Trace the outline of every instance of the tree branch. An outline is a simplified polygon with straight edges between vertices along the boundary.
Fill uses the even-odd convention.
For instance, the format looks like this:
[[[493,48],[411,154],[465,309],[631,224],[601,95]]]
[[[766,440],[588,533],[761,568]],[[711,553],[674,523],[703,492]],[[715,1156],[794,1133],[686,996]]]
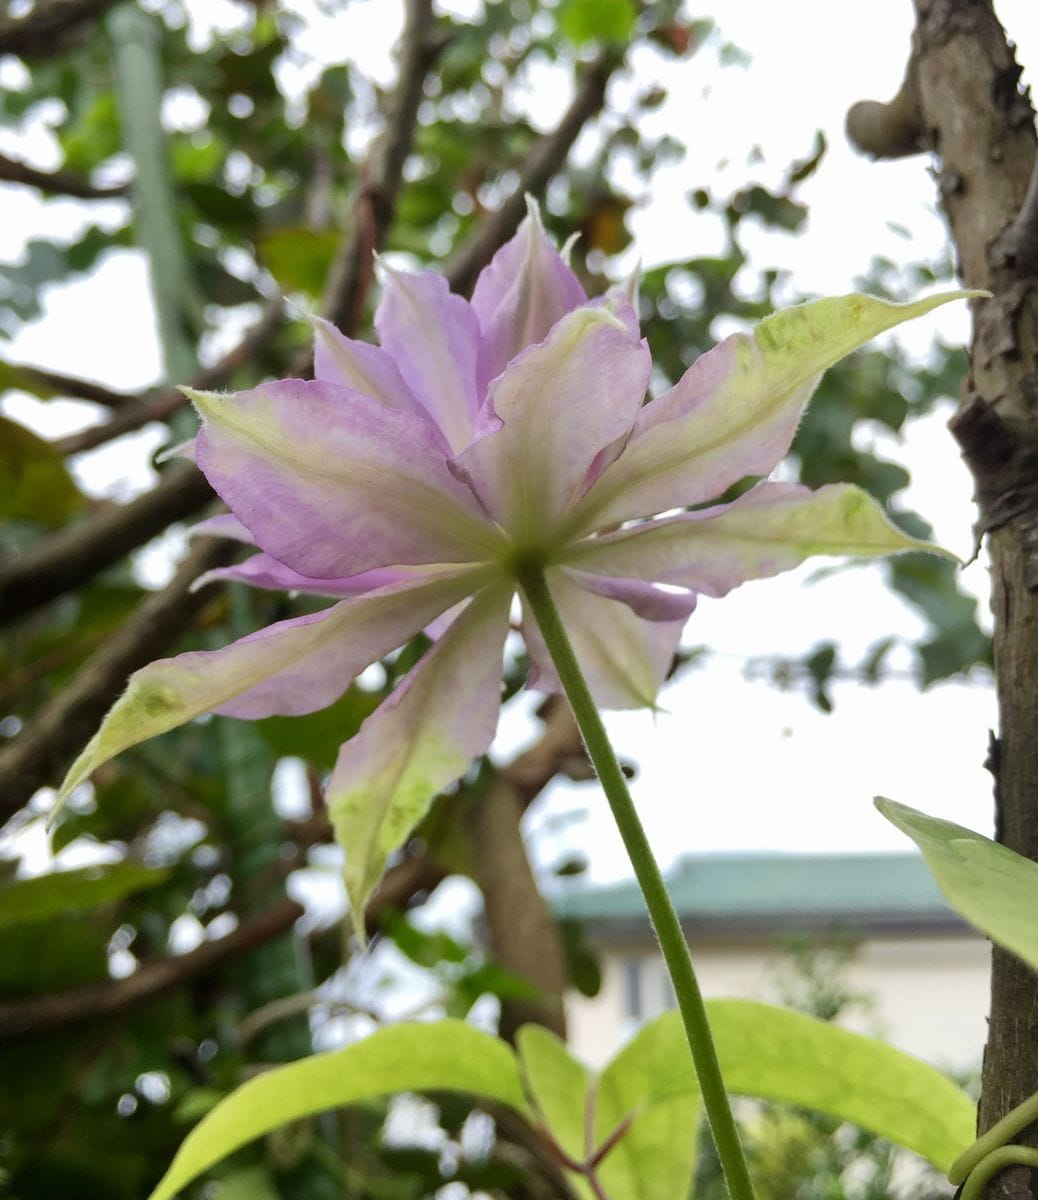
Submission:
[[[183,463],[168,468],[154,488],[127,504],[107,506],[62,530],[12,564],[0,568],[0,624],[14,620],[58,596],[82,586],[104,570],[172,524],[193,515],[214,497],[208,482],[193,464]]]
[[[79,587],[174,522],[195,514],[213,496],[209,485],[194,466],[184,464],[171,468],[153,490],[127,505],[103,511],[65,529],[19,561],[0,570],[0,624],[15,619],[59,595]],[[400,115],[389,125],[393,132],[378,154],[379,169],[371,168],[383,200],[394,201],[415,115],[406,120],[412,106],[416,115],[425,70],[416,83],[412,76],[401,77],[401,86],[410,99],[395,105],[393,111]],[[350,289],[362,286],[359,276],[344,266],[334,275],[321,311],[331,320],[338,313],[354,311],[357,307]],[[363,234],[356,228],[345,240],[339,262],[360,264],[363,258]],[[412,33],[410,23],[404,35],[403,69],[410,69],[425,41]],[[431,9],[430,0],[410,0],[409,13],[424,31]],[[87,448],[88,431],[75,442],[65,438],[62,445],[66,453]],[[393,206],[382,203],[377,220],[388,226]],[[120,407],[134,405],[134,398],[121,398]],[[167,392],[161,402],[172,405]],[[142,407],[136,406],[135,415],[142,416]]]
[[[39,384],[47,393],[85,400],[116,411],[140,398],[134,394],[115,391],[93,381],[70,376],[27,364],[5,363],[5,367],[14,376],[9,386],[16,389],[21,385],[18,377],[22,377],[30,384]]]
[[[463,822],[476,878],[484,899],[484,918],[492,955],[501,965],[536,988],[536,996],[505,999],[501,1002],[500,1035],[512,1042],[520,1026],[531,1022],[544,1026],[565,1040],[565,1018],[562,1001],[566,982],[566,963],[559,932],[535,878],[524,845],[520,823],[524,806],[518,791],[503,774],[491,783],[485,794],[476,797]]]
[[[118,0],[40,0],[25,16],[0,18],[0,54],[14,54],[30,59],[56,57],[66,51],[70,35],[102,16]]]
[[[133,974],[119,980],[106,980],[80,988],[0,1005],[0,1041],[62,1029],[96,1019],[118,1017],[163,993],[224,968],[234,960],[287,933],[305,910],[295,900],[286,899],[267,911],[245,921],[223,937],[205,942],[189,953],[163,957],[144,962]]]
[[[1038,291],[1005,256],[1005,231],[1023,227],[1029,239],[1038,146],[1033,110],[1011,46],[989,0],[916,0],[915,77],[922,122],[939,162],[940,199],[951,226],[961,277],[967,287],[988,289],[993,298],[975,303],[970,372],[953,428],[975,479],[980,528],[990,530],[994,659],[999,708],[998,754],[994,757],[996,825],[1000,842],[1038,862],[1038,638],[1038,488],[1034,487],[1038,449]],[[978,1120],[981,1133],[1032,1093],[1038,1072],[1038,976],[1013,955],[994,948],[991,1007]],[[1034,1200],[1027,1170],[1006,1171],[984,1194],[994,1200]],[[1035,1131],[1020,1140],[1036,1144]]]
[[[241,924],[225,937],[206,943],[190,953],[147,961],[132,975],[68,991],[0,1005],[0,1041],[123,1014],[162,993],[222,968],[228,962],[288,930],[303,910],[291,900]],[[499,781],[513,788],[526,807],[559,772],[584,777],[588,764],[569,708],[552,697],[541,709],[546,725],[542,738],[499,771]],[[378,933],[386,911],[407,909],[421,895],[432,892],[450,873],[426,854],[407,857],[389,869],[368,903],[364,918],[369,935]],[[307,823],[298,841],[303,847],[324,840],[330,833],[330,824],[319,817]],[[286,861],[285,874],[303,861],[301,855]]]
[[[107,422],[55,440],[53,444],[60,453],[67,456],[87,451],[136,430],[153,421],[165,421],[188,403],[186,396],[177,388],[166,388],[135,398],[129,398]],[[267,305],[261,318],[242,338],[240,342],[214,365],[195,374],[190,381],[191,388],[204,390],[220,387],[242,366],[256,358],[285,321],[283,301],[279,298]]]
[[[382,246],[393,217],[405,160],[410,151],[425,79],[444,43],[433,40],[434,21],[431,0],[407,0],[405,27],[401,37],[399,82],[386,119],[386,126],[362,171],[362,186],[356,202],[354,234],[344,241],[330,271],[322,306],[323,315],[346,332],[352,332],[357,326],[372,278],[373,256]]]
[[[73,173],[60,170],[54,171],[41,170],[19,160],[0,154],[0,181],[16,183],[37,188],[45,192],[83,199],[108,199],[124,197],[129,192],[129,186],[125,184],[98,186],[93,184],[87,179]]]
[[[525,194],[541,196],[550,180],[561,168],[584,125],[603,108],[608,81],[623,59],[617,50],[607,50],[588,66],[572,102],[555,129],[544,135],[536,142],[519,170],[519,183],[497,211],[491,215],[477,234],[459,250],[445,271],[454,291],[467,294],[474,286],[479,271],[489,262],[497,248],[513,235],[526,212]]]
[[[0,753],[0,819],[11,815],[27,802],[37,788],[51,782],[71,761],[125,686],[128,674],[154,659],[187,627],[211,597],[207,589],[191,592],[192,583],[205,571],[230,561],[238,548],[225,540],[206,538],[197,542],[166,589],[146,597],[119,631],[109,639],[66,686],[36,713],[26,726]]]
[[[75,589],[174,522],[192,516],[212,497],[208,485],[194,467],[183,465],[171,469],[153,490],[129,504],[88,517],[60,533],[16,563],[0,570],[0,624],[10,621],[65,592]],[[549,177],[559,170],[585,122],[603,106],[606,85],[620,58],[612,51],[591,64],[572,103],[556,129],[537,143],[520,173],[520,186],[447,270],[454,290],[470,289],[481,266],[515,230],[524,210],[523,192],[541,193]],[[357,266],[365,260],[365,238],[381,237],[392,217],[386,201],[395,199],[412,126],[406,120],[421,89],[411,74],[401,81],[408,98],[393,106],[394,118],[370,174],[381,202],[373,216],[375,233],[363,233],[359,225],[345,241],[321,310],[330,319],[351,320],[359,307],[350,289],[366,286]],[[405,35],[404,67],[411,70],[437,48],[415,35]],[[415,19],[422,20],[429,0],[410,0]],[[133,398],[120,397],[110,408],[134,403]],[[87,399],[83,391],[68,390]]]

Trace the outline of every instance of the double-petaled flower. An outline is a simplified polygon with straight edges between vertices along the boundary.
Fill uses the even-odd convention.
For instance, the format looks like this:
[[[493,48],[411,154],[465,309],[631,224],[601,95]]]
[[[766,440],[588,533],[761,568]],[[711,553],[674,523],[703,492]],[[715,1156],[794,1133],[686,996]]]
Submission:
[[[470,302],[450,292],[441,274],[390,271],[375,319],[380,346],[349,339],[317,321],[314,380],[282,380],[231,395],[190,393],[202,419],[196,462],[232,512],[207,524],[259,547],[250,559],[217,574],[259,586],[326,595],[338,601],[322,611],[275,623],[220,650],[189,652],[140,669],[68,775],[62,796],[119,751],[210,711],[246,718],[309,713],[333,703],[360,672],[426,629],[435,638],[429,650],[341,750],[327,786],[327,808],[346,853],[346,881],[357,916],[385,866],[438,792],[452,785],[494,738],[500,700],[502,656],[519,577],[542,570],[594,697],[603,708],[652,705],[698,594],[720,597],[745,580],[774,575],[815,554],[875,555],[919,546],[895,530],[870,497],[853,487],[760,482],[732,503],[701,507],[747,476],[766,476],[787,452],[799,418],[823,370],[872,336],[954,297],[945,295],[898,307],[859,294],[781,311],[701,356],[672,389],[645,404],[652,362],[630,303],[619,294],[592,301],[545,235],[535,208],[520,229],[481,274]],[[533,687],[557,691],[558,679],[534,621],[523,614]]]

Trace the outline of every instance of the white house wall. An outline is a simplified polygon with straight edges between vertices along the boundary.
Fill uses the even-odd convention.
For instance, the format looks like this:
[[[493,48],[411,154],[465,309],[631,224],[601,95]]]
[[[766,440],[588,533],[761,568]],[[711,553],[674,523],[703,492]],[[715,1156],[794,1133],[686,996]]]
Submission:
[[[979,936],[907,936],[864,941],[841,972],[841,983],[849,990],[873,997],[871,1011],[853,1010],[840,1022],[861,1032],[881,1035],[898,1047],[943,1067],[968,1070],[978,1067],[985,1037],[988,1004],[989,946]],[[661,960],[642,944],[600,950],[603,979],[600,994],[591,1000],[572,992],[566,1002],[569,1039],[573,1051],[592,1066],[602,1066],[644,1020],[661,1013],[667,1006],[669,989]],[[693,948],[694,958],[702,990],[707,997],[725,996],[779,1001],[778,975],[788,972],[788,954],[773,943],[761,941],[733,944],[709,943]],[[627,962],[638,961],[642,985],[643,1010],[639,1021],[627,1015]]]

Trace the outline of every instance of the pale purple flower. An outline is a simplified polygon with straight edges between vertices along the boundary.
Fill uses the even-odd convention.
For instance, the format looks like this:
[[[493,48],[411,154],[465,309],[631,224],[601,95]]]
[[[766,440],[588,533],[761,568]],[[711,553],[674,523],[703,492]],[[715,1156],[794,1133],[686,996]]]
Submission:
[[[825,369],[871,336],[950,299],[949,295],[899,307],[858,295],[784,311],[702,355],[674,388],[645,405],[651,362],[632,307],[619,293],[592,302],[544,233],[535,207],[482,274],[470,302],[452,293],[439,273],[389,271],[375,320],[380,346],[349,340],[325,322],[316,321],[315,380],[277,380],[234,395],[191,393],[202,419],[195,460],[232,512],[206,526],[257,545],[256,555],[217,574],[256,585],[330,596],[339,602],[315,614],[284,620],[219,650],[190,652],[140,670],[67,777],[63,795],[120,750],[209,711],[247,718],[309,713],[336,701],[360,672],[427,628],[436,638],[430,649],[341,751],[327,786],[328,811],[346,852],[346,880],[357,915],[387,862],[438,793],[453,784],[490,744],[497,724],[503,651],[520,564],[540,564],[593,694],[602,707],[652,706],[698,594],[719,597],[746,580],[776,574],[815,554],[878,554],[913,548],[863,492],[842,484],[813,491],[788,483],[761,482],[734,503],[658,517],[712,500],[746,476],[766,476],[786,453],[807,400]],[[533,687],[557,691],[558,679],[535,625],[523,617]]]

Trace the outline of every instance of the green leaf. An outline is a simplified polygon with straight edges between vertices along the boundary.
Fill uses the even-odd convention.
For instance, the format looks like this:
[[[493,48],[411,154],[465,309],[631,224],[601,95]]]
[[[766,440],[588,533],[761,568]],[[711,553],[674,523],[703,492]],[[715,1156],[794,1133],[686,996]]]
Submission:
[[[556,1143],[574,1159],[581,1161],[587,1155],[585,1121],[590,1079],[587,1069],[571,1055],[557,1036],[540,1026],[531,1024],[521,1027],[516,1039],[521,1071],[527,1092]]]
[[[752,1001],[722,1000],[707,1004],[726,1084],[733,1092],[809,1108],[857,1125],[918,1153],[943,1172],[974,1136],[975,1109],[965,1092],[933,1067],[889,1045],[795,1011]],[[674,1026],[679,1038],[682,1034],[675,1019]]]
[[[558,28],[563,36],[572,43],[579,45],[592,41],[627,42],[633,33],[637,14],[634,3],[630,0],[562,0],[557,11]]]
[[[403,1091],[444,1090],[470,1093],[508,1105],[526,1117],[530,1115],[513,1053],[504,1042],[460,1022],[448,1020],[423,1024],[404,1024],[388,1027],[340,1051],[320,1055],[271,1070],[245,1083],[215,1107],[188,1137],[149,1200],[169,1200],[215,1163],[246,1143],[280,1126],[325,1110]]]
[[[947,900],[968,921],[1038,971],[1038,864],[1002,845],[954,823],[931,817],[907,806],[878,797],[875,803],[881,813],[917,844]]]
[[[277,230],[261,237],[258,244],[259,255],[263,264],[271,273],[282,288],[289,292],[301,292],[311,297],[320,296],[341,236],[332,232],[318,232],[301,227]]]
[[[84,505],[85,500],[67,470],[61,454],[48,442],[20,424],[0,415],[0,519],[32,520],[51,527],[59,525]]]
[[[279,757],[299,757],[329,772],[334,765],[341,745],[357,733],[362,723],[374,710],[383,698],[379,692],[365,690],[353,684],[341,698],[326,708],[310,714],[294,717],[271,717],[257,721],[254,726],[272,751]]]
[[[848,1121],[915,1152],[943,1171],[974,1138],[975,1108],[966,1094],[935,1068],[884,1043],[795,1011],[754,1001],[718,1000],[706,1002],[725,1083],[732,1093],[813,1109],[842,1121]],[[679,1015],[672,1011],[647,1025],[602,1076],[601,1098],[610,1102],[612,1117],[643,1096],[657,1102],[698,1091]],[[599,1114],[600,1129],[606,1110],[604,1103]],[[614,1192],[603,1176],[603,1183],[611,1197]]]
[[[0,928],[51,918],[61,917],[70,912],[88,910],[120,900],[127,896],[162,883],[168,878],[169,870],[150,868],[134,862],[125,861],[57,872],[15,882],[0,888]]]
[[[630,1126],[599,1166],[599,1179],[610,1200],[653,1200],[657,1197],[688,1197],[692,1183],[701,1114],[698,1088],[684,1034],[674,1013],[663,1018],[647,1023],[602,1072],[598,1085],[596,1103],[596,1138],[600,1143],[634,1114]]]

